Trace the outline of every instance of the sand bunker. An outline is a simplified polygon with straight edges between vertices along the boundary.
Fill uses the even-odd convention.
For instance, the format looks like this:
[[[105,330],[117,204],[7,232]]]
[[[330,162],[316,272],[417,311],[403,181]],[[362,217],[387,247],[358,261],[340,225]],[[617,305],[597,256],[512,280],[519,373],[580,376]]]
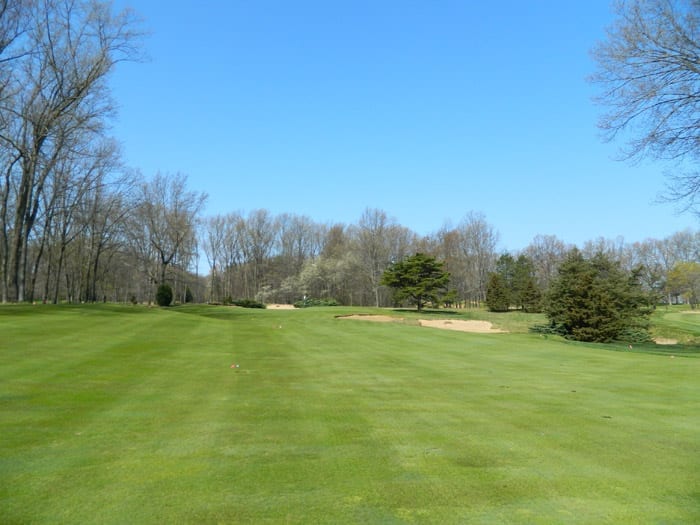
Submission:
[[[654,341],[657,345],[674,345],[678,343],[678,340],[674,339],[666,338],[655,338]]]
[[[382,315],[358,314],[352,315],[338,316],[339,319],[356,319],[375,322],[398,322],[403,321],[403,318],[400,318]]]
[[[292,310],[296,308],[291,304],[269,304],[265,306],[268,309],[278,309],[287,310],[291,309]]]
[[[487,321],[469,320],[422,320],[418,320],[419,326],[475,333],[504,333],[504,331],[492,328],[492,323]],[[401,322],[405,319],[385,315],[355,314],[353,315],[339,316],[338,319],[351,319],[378,322]]]
[[[499,329],[494,329],[491,323],[487,321],[473,320],[419,320],[420,326],[476,333],[504,333],[504,331]]]

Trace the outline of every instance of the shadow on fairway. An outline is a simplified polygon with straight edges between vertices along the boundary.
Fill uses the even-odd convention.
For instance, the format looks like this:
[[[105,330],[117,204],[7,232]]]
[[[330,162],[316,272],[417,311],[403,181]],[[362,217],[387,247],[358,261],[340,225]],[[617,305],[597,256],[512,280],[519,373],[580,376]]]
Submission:
[[[391,310],[398,313],[411,313],[425,315],[435,315],[446,316],[461,315],[461,313],[457,311],[452,310],[432,309],[424,309],[420,311],[414,308],[395,308]]]
[[[672,357],[700,357],[700,346],[696,345],[679,344],[671,345],[662,345],[651,343],[633,343],[631,350],[627,343],[602,343],[594,345],[598,348],[614,352],[626,353],[645,354]],[[590,345],[592,343],[581,343]]]

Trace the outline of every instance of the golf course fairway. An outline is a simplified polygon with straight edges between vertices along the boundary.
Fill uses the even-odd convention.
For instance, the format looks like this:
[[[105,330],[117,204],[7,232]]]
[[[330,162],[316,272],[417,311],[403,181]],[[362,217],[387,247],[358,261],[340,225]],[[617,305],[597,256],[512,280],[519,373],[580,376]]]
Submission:
[[[0,523],[543,523],[700,523],[700,349],[692,346],[618,345],[585,344],[514,330],[503,313],[505,333],[468,333],[420,326],[410,313],[360,308],[312,308],[300,310],[261,310],[208,306],[184,306],[165,309],[115,305],[0,306]],[[403,319],[399,322],[375,323],[336,317],[360,313],[380,313]],[[700,327],[700,316],[674,317],[677,329]],[[467,319],[468,313],[431,312],[432,318]]]

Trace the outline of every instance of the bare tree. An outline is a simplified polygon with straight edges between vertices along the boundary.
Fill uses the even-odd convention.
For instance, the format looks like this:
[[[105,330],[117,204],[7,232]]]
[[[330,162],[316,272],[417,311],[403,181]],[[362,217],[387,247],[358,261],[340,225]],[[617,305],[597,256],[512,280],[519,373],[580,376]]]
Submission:
[[[277,219],[279,227],[280,255],[282,259],[284,275],[291,275],[299,273],[305,261],[318,255],[320,248],[321,238],[319,229],[309,217],[290,214],[282,214]]]
[[[359,221],[357,232],[357,256],[364,273],[364,276],[371,288],[375,306],[380,306],[380,298],[381,278],[384,271],[391,262],[391,251],[390,238],[391,232],[397,225],[394,221],[389,219],[384,211],[368,208],[363,213]]]
[[[489,224],[482,213],[471,212],[466,215],[457,228],[460,254],[465,270],[468,285],[466,291],[466,299],[474,303],[479,304],[485,301],[489,273],[494,267],[496,256],[495,251],[499,236],[495,229]]]
[[[43,195],[50,176],[67,152],[79,152],[81,141],[104,134],[104,122],[114,112],[105,80],[117,63],[134,57],[138,33],[133,30],[134,20],[130,10],[113,16],[110,4],[94,0],[37,0],[18,3],[24,7],[19,25],[23,32],[21,38],[15,38],[3,51],[3,55],[12,56],[11,67],[2,69],[2,95],[0,99],[0,148],[8,162],[4,177],[1,214],[3,238],[3,299],[7,299],[9,287],[13,299],[20,301],[25,299],[29,241],[41,207]]]
[[[543,290],[547,290],[550,284],[556,276],[559,266],[566,256],[570,249],[564,242],[553,235],[536,235],[529,245],[525,248],[524,253],[533,262],[537,284]]]
[[[204,220],[202,226],[202,231],[203,239],[202,244],[209,267],[210,276],[209,293],[209,301],[212,302],[221,298],[220,281],[221,265],[224,258],[223,254],[226,232],[226,218],[222,215],[217,215]]]
[[[450,283],[452,288],[457,294],[457,301],[460,305],[469,298],[468,291],[470,288],[467,272],[467,267],[464,261],[460,244],[460,233],[450,222],[446,222],[431,238],[422,240],[426,246],[421,249],[426,253],[429,253],[445,263],[445,270],[450,273],[451,277]]]
[[[158,269],[155,275],[151,274],[151,279],[159,284],[166,283],[166,268],[185,255],[189,255],[196,234],[197,220],[207,198],[206,194],[187,190],[187,178],[184,174],[166,175],[158,173],[152,180],[144,182],[139,186],[136,208],[131,227],[134,244],[140,254],[147,272],[154,262]]]
[[[245,277],[245,294],[250,298],[257,296],[265,285],[266,271],[268,264],[277,240],[278,224],[274,216],[264,209],[251,211],[242,226],[242,252],[244,256],[246,268]]]
[[[591,80],[602,85],[603,91],[597,100],[610,108],[599,123],[609,141],[620,135],[630,139],[623,152],[624,158],[640,158],[649,154],[652,158],[685,160],[695,163],[700,159],[700,137],[700,5],[697,0],[619,0],[614,4],[617,17],[614,25],[608,30],[607,39],[594,48],[593,53],[599,68]],[[700,173],[696,170],[682,170],[671,176],[669,197],[684,202],[689,207],[694,207],[700,195]]]
[[[98,282],[102,282],[103,294],[107,284],[102,281],[108,277],[109,259],[115,256],[117,251],[124,251],[123,247],[127,245],[127,237],[125,233],[125,228],[130,210],[130,200],[134,186],[133,172],[129,171],[123,173],[117,173],[98,184],[86,195],[84,235],[84,251],[82,255],[86,267],[85,274],[83,300],[94,302],[98,300]],[[107,261],[102,260],[106,255]]]

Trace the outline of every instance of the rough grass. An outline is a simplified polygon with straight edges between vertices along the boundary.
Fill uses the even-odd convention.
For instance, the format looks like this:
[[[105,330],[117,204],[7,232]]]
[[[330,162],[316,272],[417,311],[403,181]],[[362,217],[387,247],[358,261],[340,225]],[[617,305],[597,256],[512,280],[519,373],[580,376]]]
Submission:
[[[0,307],[0,518],[3,523],[543,523],[700,522],[700,397],[698,348],[688,346],[677,355],[668,349],[578,344],[521,333],[483,335],[425,329],[407,324],[382,324],[339,321],[333,315],[361,310],[328,308],[288,311],[201,307],[154,309],[102,306],[91,307]]]

